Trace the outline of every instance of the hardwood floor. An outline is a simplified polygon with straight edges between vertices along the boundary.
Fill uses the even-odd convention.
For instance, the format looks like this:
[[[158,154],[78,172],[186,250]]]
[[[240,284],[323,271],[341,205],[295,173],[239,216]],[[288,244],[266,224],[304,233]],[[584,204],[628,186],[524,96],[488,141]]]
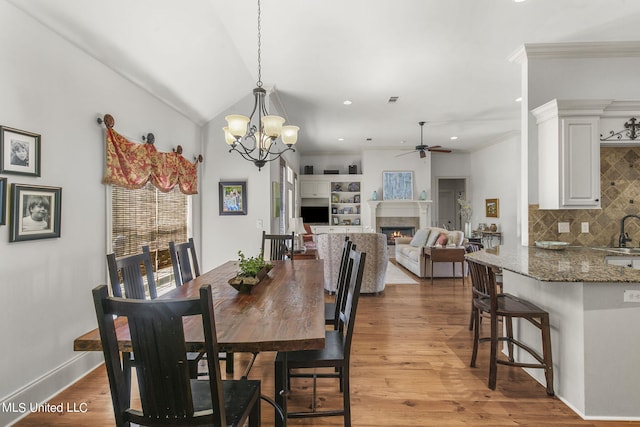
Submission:
[[[426,426],[594,426],[598,427],[639,426],[639,422],[600,422],[584,421],[557,398],[547,397],[544,387],[518,368],[499,366],[497,390],[487,389],[488,365],[488,346],[481,345],[476,369],[469,366],[473,334],[467,329],[469,316],[470,285],[468,277],[463,287],[458,280],[445,279],[435,280],[433,287],[428,280],[422,280],[419,285],[388,285],[380,296],[362,296],[358,310],[352,357],[352,424],[359,427]],[[87,413],[33,413],[19,422],[16,426],[81,426],[110,426],[114,425],[109,388],[104,367],[101,366],[51,400],[50,404],[79,405],[86,402]],[[263,393],[273,397],[273,353],[261,353],[249,376],[261,380]],[[318,379],[318,408],[338,407],[341,403],[336,379]],[[291,405],[300,408],[309,407],[311,398],[311,381],[297,378],[292,384]],[[289,420],[289,425],[320,426],[342,426],[342,417],[302,419]],[[262,403],[262,426],[272,426],[274,414],[272,408]],[[241,375],[248,356],[240,354],[236,356],[236,376]]]

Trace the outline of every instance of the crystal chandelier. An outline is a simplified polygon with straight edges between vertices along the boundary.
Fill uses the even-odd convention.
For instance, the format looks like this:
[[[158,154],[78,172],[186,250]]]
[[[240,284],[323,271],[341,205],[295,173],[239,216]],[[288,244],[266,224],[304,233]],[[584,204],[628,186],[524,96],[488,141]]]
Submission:
[[[254,107],[249,117],[242,115],[226,115],[227,126],[223,128],[226,142],[230,147],[229,152],[236,151],[245,159],[251,161],[260,169],[269,161],[277,160],[285,151],[294,150],[293,145],[297,142],[298,126],[284,126],[285,119],[279,116],[269,114],[265,105],[266,90],[262,88],[261,73],[261,17],[260,0],[258,0],[258,48],[257,52],[258,66],[258,74],[257,87],[253,89],[254,101]],[[280,152],[276,146],[276,140],[279,136],[287,147]]]

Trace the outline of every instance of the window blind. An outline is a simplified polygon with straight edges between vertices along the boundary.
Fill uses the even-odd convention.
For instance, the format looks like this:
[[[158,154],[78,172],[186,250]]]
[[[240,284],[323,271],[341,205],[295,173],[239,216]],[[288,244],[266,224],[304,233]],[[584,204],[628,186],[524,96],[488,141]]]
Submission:
[[[119,257],[142,252],[143,245],[148,245],[153,257],[155,271],[171,266],[171,261],[168,251],[169,241],[182,242],[187,240],[189,213],[189,197],[179,191],[178,186],[169,192],[164,193],[148,182],[145,187],[135,190],[128,189],[113,185],[111,194],[112,204],[112,251]]]

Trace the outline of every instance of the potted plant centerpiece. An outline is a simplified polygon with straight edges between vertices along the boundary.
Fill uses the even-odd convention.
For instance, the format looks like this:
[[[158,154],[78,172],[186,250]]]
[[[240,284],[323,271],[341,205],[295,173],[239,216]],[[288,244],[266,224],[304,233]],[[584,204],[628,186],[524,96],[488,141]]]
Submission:
[[[274,266],[264,260],[262,251],[257,257],[246,257],[242,251],[238,251],[240,271],[237,276],[229,280],[229,282],[234,288],[240,292],[245,293],[251,292],[252,287],[258,284]]]

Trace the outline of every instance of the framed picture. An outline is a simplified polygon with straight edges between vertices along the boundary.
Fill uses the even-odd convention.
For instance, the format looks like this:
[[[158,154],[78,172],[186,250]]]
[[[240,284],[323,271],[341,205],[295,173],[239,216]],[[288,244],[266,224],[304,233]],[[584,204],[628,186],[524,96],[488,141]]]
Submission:
[[[358,194],[359,195],[354,195],[353,201],[355,202],[353,203],[360,203],[360,195]]]
[[[6,215],[7,207],[6,203],[7,197],[7,178],[0,178],[0,225],[6,225]]]
[[[0,173],[26,175],[40,177],[40,172],[41,135],[8,127],[0,126]]]
[[[246,181],[219,181],[219,215],[247,215],[247,206]]]
[[[61,213],[61,188],[18,184],[11,184],[11,211],[10,242],[52,238],[60,237]]]
[[[499,199],[495,198],[497,199],[487,199],[485,200],[486,210],[486,217],[490,217],[497,218],[499,217]]]
[[[339,218],[335,216],[332,219],[333,226],[334,225],[339,225]]]
[[[383,200],[413,200],[413,171],[383,171]]]

